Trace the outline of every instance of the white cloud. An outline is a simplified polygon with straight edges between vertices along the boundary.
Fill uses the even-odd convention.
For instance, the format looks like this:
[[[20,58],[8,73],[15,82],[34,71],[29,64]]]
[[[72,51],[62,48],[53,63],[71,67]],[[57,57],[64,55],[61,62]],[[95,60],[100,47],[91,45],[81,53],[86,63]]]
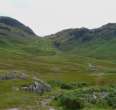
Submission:
[[[99,26],[109,22],[116,22],[116,13],[115,15],[116,6],[115,8],[116,0],[0,0],[0,14],[3,15],[10,16],[17,19],[21,21],[25,24],[30,26],[35,32],[41,35],[44,35],[53,33],[66,28],[70,28],[83,27],[83,26],[91,28]]]

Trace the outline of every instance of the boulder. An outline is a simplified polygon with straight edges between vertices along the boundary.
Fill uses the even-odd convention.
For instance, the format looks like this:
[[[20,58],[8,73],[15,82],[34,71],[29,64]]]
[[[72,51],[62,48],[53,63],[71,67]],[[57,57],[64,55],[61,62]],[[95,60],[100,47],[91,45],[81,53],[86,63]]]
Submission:
[[[13,71],[9,71],[11,72],[5,73],[0,75],[0,80],[13,80],[17,79],[26,80],[28,77],[28,75],[22,72]]]
[[[40,80],[36,81],[35,81],[31,84],[27,86],[23,86],[22,89],[26,91],[34,92],[42,94],[42,93],[51,91],[51,86],[44,82]]]

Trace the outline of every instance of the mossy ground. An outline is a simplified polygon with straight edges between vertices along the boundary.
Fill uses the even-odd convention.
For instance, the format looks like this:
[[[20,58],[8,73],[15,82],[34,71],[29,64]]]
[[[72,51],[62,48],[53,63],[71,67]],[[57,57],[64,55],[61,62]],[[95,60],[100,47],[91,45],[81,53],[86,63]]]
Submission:
[[[97,85],[99,86],[104,85],[116,84],[116,68],[115,70],[116,64],[116,60],[107,60],[98,59],[87,57],[72,56],[60,55],[45,56],[23,55],[17,55],[19,54],[14,55],[14,53],[10,53],[8,54],[3,54],[5,55],[0,54],[0,74],[2,74],[6,73],[10,71],[18,71],[23,72],[27,74],[31,77],[36,77],[43,80],[47,81],[52,80],[61,80],[67,82],[77,81],[82,82],[80,81],[89,83],[90,86]],[[22,108],[22,110],[31,108],[36,110],[40,109],[38,104],[42,97],[39,94],[21,91],[18,91],[15,89],[20,88],[21,85],[26,84],[31,82],[33,80],[10,80],[6,81],[0,81],[0,110],[10,108]],[[91,64],[96,65],[97,71],[93,71],[89,68],[88,64]],[[106,109],[102,109],[95,107],[96,108],[92,108],[92,110],[108,110]],[[87,110],[89,109],[84,109]]]

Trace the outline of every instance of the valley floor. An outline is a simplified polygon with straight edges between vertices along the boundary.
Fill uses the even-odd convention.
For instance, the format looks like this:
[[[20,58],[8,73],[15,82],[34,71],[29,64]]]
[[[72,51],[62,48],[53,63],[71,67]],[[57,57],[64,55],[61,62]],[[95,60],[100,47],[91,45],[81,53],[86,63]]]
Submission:
[[[8,75],[12,73],[12,72],[16,72],[16,74],[24,73],[23,75],[29,76],[28,77],[28,79],[24,80],[15,79],[11,80],[1,80],[0,78],[0,110],[67,110],[61,105],[62,100],[60,99],[56,100],[52,99],[49,98],[54,97],[61,95],[63,95],[68,92],[72,96],[74,91],[79,89],[80,90],[93,88],[96,92],[100,90],[95,90],[101,88],[103,85],[105,89],[107,89],[108,88],[113,91],[113,94],[116,90],[116,60],[100,59],[91,58],[87,57],[67,56],[63,55],[59,56],[55,55],[56,56],[40,56],[36,57],[28,56],[25,57],[20,55],[15,56],[9,55],[3,55],[5,56],[1,56],[0,61],[0,77]],[[43,80],[52,86],[52,91],[44,94],[42,95],[36,93],[24,91],[20,90],[20,89],[23,85],[27,85],[31,83],[37,79],[41,79]],[[81,109],[83,110],[115,110],[115,108],[113,108],[105,102],[103,103],[106,104],[102,106],[98,104],[94,105],[90,104],[86,105],[87,106]],[[62,86],[70,87],[69,83],[72,83],[70,82],[79,83],[87,83],[87,87],[78,88],[67,90],[67,88],[63,90],[60,84],[64,84]],[[52,82],[55,78],[56,82]],[[115,106],[115,101],[113,106]],[[112,98],[112,100],[116,100]],[[55,84],[57,85],[52,85]]]

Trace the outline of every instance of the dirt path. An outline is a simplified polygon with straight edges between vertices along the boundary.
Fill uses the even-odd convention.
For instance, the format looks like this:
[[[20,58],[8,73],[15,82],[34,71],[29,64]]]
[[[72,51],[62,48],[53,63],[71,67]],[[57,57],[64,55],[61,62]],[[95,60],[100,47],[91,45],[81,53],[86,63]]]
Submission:
[[[41,106],[43,109],[44,110],[44,109],[47,110],[57,110],[55,108],[49,105],[51,102],[53,98],[52,96],[51,98],[45,99],[44,98],[41,102]]]
[[[50,104],[54,97],[49,97],[45,98],[46,97],[42,98],[39,102],[37,100],[37,103],[38,107],[34,108],[30,106],[27,106],[29,107],[23,110],[57,110],[55,108],[50,105]],[[10,108],[8,109],[6,110],[22,110],[24,109],[14,108]]]
[[[12,109],[7,109],[10,110],[20,110],[17,108],[10,108]]]

